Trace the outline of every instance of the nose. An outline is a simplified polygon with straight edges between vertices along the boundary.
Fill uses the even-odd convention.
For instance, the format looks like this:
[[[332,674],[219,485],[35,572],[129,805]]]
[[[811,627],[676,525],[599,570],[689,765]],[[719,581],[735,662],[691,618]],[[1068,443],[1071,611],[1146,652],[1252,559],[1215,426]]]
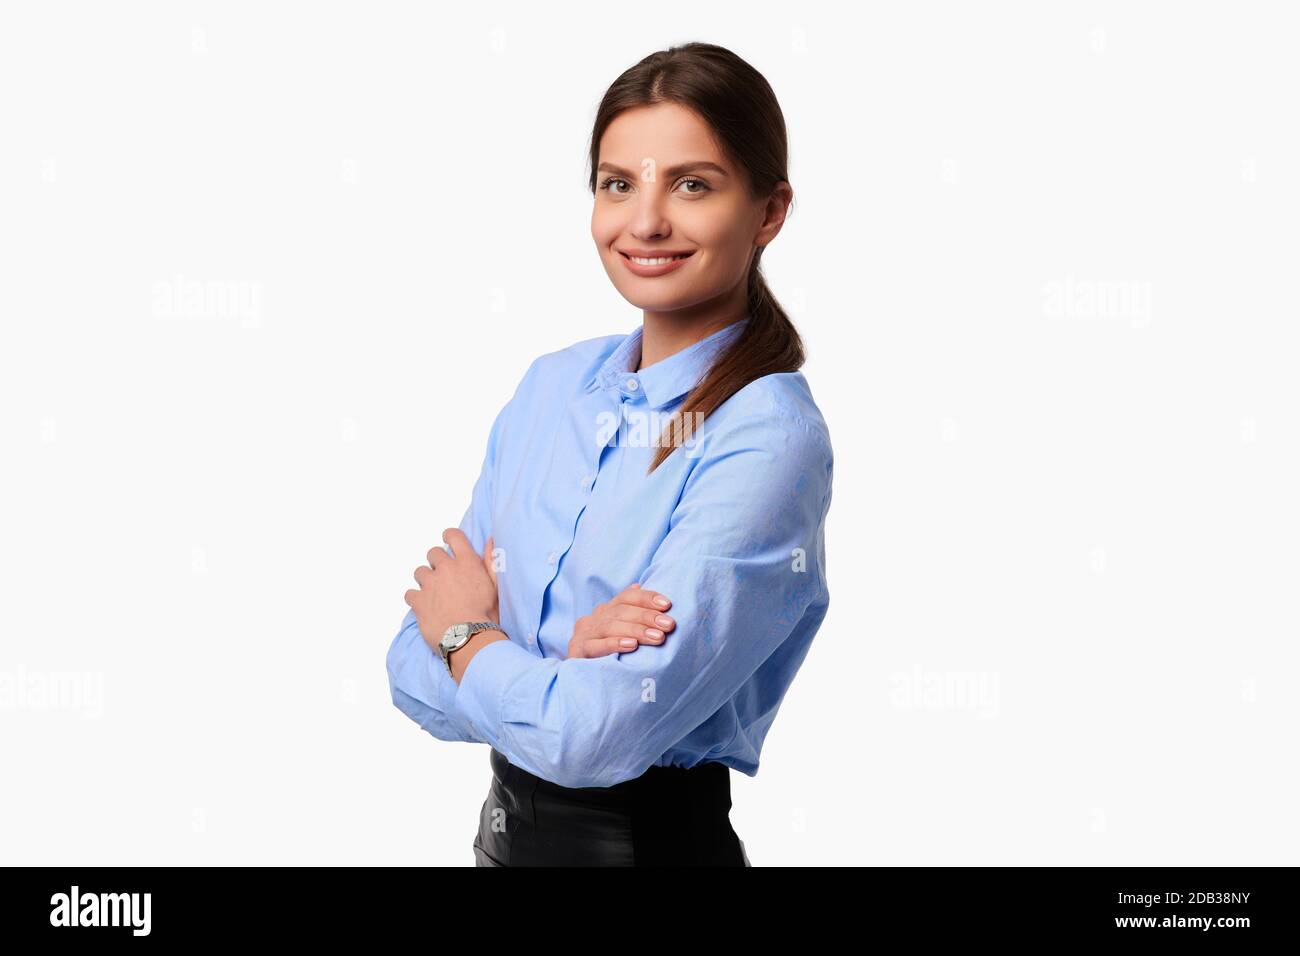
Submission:
[[[671,235],[672,231],[671,225],[664,211],[665,197],[660,197],[652,190],[645,190],[639,198],[628,229],[638,240],[647,241],[663,239]]]

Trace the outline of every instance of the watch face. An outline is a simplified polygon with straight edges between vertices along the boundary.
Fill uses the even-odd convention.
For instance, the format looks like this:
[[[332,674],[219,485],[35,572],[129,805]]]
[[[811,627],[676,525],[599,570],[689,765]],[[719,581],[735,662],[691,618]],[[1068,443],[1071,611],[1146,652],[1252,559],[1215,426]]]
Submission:
[[[469,628],[467,623],[461,623],[449,627],[445,633],[441,643],[454,648],[456,646],[467,637]]]

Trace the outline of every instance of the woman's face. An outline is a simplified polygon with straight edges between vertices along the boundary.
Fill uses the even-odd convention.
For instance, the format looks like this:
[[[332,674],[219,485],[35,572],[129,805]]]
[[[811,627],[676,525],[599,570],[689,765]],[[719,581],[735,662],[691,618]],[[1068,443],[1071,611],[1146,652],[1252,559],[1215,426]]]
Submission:
[[[591,231],[609,278],[628,302],[651,313],[674,313],[715,304],[743,308],[746,278],[755,247],[765,245],[779,232],[787,204],[788,184],[769,201],[751,199],[742,173],[717,148],[708,125],[693,111],[672,102],[623,111],[607,128],[600,143]],[[665,257],[685,255],[679,262],[659,265],[639,265],[633,257]]]

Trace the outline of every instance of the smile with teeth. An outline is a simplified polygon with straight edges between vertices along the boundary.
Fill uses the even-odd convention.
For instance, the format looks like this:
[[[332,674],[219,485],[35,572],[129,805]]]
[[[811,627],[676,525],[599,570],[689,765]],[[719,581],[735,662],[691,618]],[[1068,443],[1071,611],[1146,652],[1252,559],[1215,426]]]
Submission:
[[[645,258],[629,255],[624,253],[630,260],[638,264],[646,266],[663,264],[681,259],[687,258],[692,253],[683,254],[669,257]]]

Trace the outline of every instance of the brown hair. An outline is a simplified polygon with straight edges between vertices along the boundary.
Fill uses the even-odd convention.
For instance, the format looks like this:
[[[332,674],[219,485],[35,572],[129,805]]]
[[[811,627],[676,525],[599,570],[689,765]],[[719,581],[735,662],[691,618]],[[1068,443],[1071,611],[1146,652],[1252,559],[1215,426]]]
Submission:
[[[731,51],[713,44],[693,42],[651,54],[621,74],[607,90],[596,113],[590,147],[590,189],[595,196],[600,142],[610,123],[625,109],[672,101],[693,110],[712,128],[721,148],[746,175],[749,192],[755,199],[768,197],[779,182],[787,182],[788,145],[784,117],[770,85],[758,71]],[[800,336],[766,284],[760,265],[763,246],[754,250],[747,281],[748,320],[743,330],[719,353],[708,372],[673,413],[646,474],[652,473],[673,451],[679,436],[689,435],[682,422],[699,422],[749,382],[768,374],[796,371],[806,360]]]

